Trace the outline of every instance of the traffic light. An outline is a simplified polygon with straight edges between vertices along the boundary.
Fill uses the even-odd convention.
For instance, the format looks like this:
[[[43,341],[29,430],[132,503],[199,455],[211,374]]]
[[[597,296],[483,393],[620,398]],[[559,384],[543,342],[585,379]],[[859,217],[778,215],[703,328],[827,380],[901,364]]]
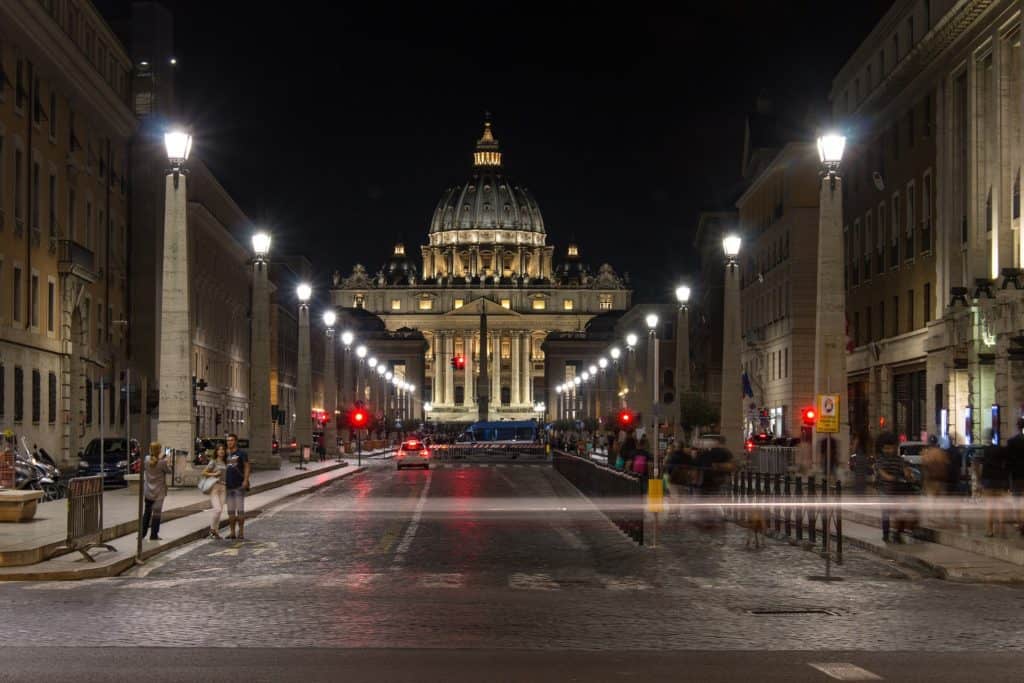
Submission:
[[[636,420],[635,414],[629,410],[621,410],[617,417],[617,423],[619,428],[625,430],[630,430],[635,428]]]
[[[366,427],[368,423],[368,414],[365,408],[361,407],[357,407],[352,409],[349,415],[349,423],[351,428],[356,429],[362,429]]]
[[[803,425],[807,427],[814,427],[817,419],[817,413],[815,409],[810,407],[802,409],[802,417]]]
[[[462,355],[458,355],[451,358],[451,367],[456,370],[461,370],[465,369],[466,363],[466,357]]]

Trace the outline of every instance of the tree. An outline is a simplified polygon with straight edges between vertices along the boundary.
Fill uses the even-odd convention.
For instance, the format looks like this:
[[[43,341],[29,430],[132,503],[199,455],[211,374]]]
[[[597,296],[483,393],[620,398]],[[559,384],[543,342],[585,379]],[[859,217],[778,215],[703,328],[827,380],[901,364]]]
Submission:
[[[719,419],[719,413],[718,408],[714,406],[700,394],[696,392],[683,392],[679,396],[680,424],[687,432],[712,425],[717,423]]]

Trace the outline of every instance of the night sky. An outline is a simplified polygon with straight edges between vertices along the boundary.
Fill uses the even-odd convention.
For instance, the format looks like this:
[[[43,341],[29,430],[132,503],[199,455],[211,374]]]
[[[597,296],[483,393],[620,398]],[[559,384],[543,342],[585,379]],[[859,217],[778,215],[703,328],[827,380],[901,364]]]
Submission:
[[[677,280],[696,267],[691,241],[698,211],[725,205],[738,195],[744,118],[760,92],[768,95],[792,124],[794,135],[810,138],[821,121],[832,77],[891,4],[891,0],[822,3],[803,0],[679,3],[679,14],[658,17],[615,4],[616,12],[596,13],[593,5],[577,5],[581,12],[558,15],[527,14],[506,3],[464,5],[424,3],[410,9],[388,3],[371,4],[194,2],[167,0],[176,17],[179,98],[196,138],[196,150],[252,219],[273,229],[276,253],[302,253],[312,260],[324,286],[335,268],[347,275],[356,261],[375,273],[399,236],[417,255],[442,189],[469,179],[472,147],[481,132],[484,112],[490,110],[508,174],[535,194],[559,257],[572,235],[593,267],[606,261],[631,275],[637,301],[669,298]],[[107,15],[123,14],[125,2],[96,2]]]

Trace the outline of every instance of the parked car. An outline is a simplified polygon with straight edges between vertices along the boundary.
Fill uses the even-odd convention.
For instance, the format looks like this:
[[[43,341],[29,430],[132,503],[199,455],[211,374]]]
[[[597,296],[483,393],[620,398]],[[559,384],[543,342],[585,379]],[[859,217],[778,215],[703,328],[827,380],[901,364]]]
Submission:
[[[396,454],[396,469],[400,470],[406,467],[421,467],[426,469],[430,469],[430,451],[423,442],[418,439],[408,439],[403,441],[399,449]]]
[[[125,476],[128,471],[130,451],[132,461],[138,460],[139,452],[138,442],[133,440],[130,447],[125,437],[110,437],[103,439],[103,456],[102,471],[105,486],[126,486]],[[101,462],[100,439],[96,438],[91,440],[83,451],[79,452],[79,461],[78,476],[93,476],[101,474]]]
[[[921,462],[921,452],[929,445],[925,442],[919,441],[907,441],[899,444],[899,455],[909,464],[915,466],[919,466]]]

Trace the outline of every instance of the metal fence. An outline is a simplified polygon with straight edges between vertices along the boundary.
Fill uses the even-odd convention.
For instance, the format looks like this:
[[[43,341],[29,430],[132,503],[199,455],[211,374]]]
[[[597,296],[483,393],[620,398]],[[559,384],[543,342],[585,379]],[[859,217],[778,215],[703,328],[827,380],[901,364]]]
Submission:
[[[644,526],[645,480],[598,464],[586,459],[560,451],[553,451],[552,462],[555,469],[593,502],[604,515],[638,544],[644,545]]]
[[[766,472],[738,471],[731,475],[729,491],[733,505],[728,508],[734,521],[746,525],[758,521],[763,522],[765,533],[814,547],[820,541],[824,551],[826,535],[831,532],[836,538],[835,550],[837,562],[842,563],[843,548],[841,496],[842,488],[838,481],[834,482],[831,490],[827,489],[826,480]],[[826,506],[831,507],[831,515],[826,514]]]
[[[114,552],[114,547],[102,542],[103,520],[103,474],[94,476],[73,478],[69,481],[67,504],[67,538],[64,548],[80,552],[90,563],[95,561],[89,554],[89,550],[96,547],[102,547]]]
[[[488,459],[501,460],[535,460],[547,458],[546,447],[542,444],[529,442],[518,444],[501,443],[497,444],[484,443],[464,444],[437,444],[429,446],[434,459],[449,460]]]
[[[796,454],[798,449],[794,447],[772,446],[759,446],[754,449],[749,458],[749,469],[756,472],[772,474],[784,474],[789,473],[796,463]]]

